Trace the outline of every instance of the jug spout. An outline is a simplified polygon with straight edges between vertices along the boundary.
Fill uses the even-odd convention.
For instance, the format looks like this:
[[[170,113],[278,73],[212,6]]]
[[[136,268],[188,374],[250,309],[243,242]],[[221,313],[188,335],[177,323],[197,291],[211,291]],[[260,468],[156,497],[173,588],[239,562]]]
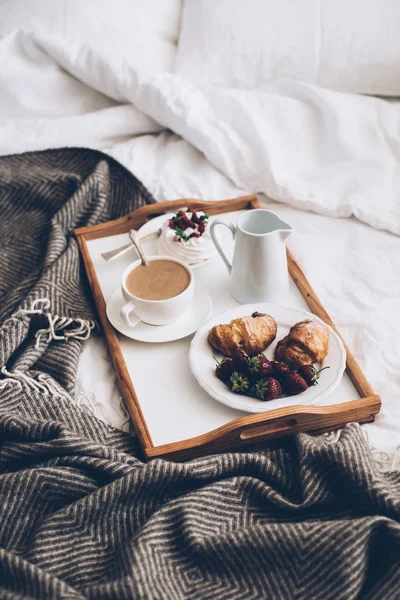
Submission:
[[[293,227],[285,221],[275,213],[270,212],[270,215],[273,215],[273,220],[271,220],[271,231],[278,235],[281,241],[284,243],[293,231]]]
[[[291,235],[293,231],[293,227],[288,223],[283,220],[283,219],[279,218],[279,223],[277,229],[278,232],[282,241],[282,242],[286,242],[287,238]]]
[[[287,238],[292,234],[293,230],[293,228],[289,226],[285,229],[282,229],[279,231],[281,239],[284,242],[286,242]]]

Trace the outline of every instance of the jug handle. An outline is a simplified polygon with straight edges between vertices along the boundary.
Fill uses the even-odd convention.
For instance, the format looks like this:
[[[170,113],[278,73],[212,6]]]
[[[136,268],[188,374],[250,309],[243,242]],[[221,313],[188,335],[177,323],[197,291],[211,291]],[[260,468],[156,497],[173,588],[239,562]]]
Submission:
[[[210,235],[213,242],[216,248],[223,260],[230,274],[232,270],[232,265],[227,258],[216,235],[215,228],[218,225],[223,225],[227,227],[231,232],[234,240],[236,236],[236,226],[232,223],[226,223],[222,221],[218,220],[214,220],[210,226]]]

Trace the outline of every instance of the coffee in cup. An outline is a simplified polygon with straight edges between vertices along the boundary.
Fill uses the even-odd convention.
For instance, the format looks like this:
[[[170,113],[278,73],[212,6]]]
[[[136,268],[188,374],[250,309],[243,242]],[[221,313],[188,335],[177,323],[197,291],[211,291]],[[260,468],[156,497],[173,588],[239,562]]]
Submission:
[[[194,276],[191,268],[178,259],[167,256],[155,256],[149,258],[147,266],[143,265],[140,260],[129,266],[123,273],[121,285],[124,298],[127,302],[121,309],[120,314],[123,321],[133,328],[140,320],[151,325],[165,325],[178,319],[190,305],[193,299],[194,287]]]
[[[159,260],[155,259],[150,261],[147,266],[141,264],[132,270],[128,275],[126,279],[126,288],[129,293],[138,298],[146,300],[165,300],[179,295],[189,286],[191,279],[190,274],[186,268],[173,260]]]

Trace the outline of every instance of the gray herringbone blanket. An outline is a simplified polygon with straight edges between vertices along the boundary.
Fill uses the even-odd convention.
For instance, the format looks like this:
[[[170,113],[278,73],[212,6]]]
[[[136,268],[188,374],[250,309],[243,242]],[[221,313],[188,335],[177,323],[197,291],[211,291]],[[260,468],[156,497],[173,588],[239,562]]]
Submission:
[[[333,438],[299,435],[279,447],[261,452],[215,456],[180,465],[158,460],[144,464],[135,438],[105,425],[73,404],[71,399],[81,345],[90,332],[95,317],[72,231],[77,227],[118,217],[153,199],[140,183],[118,163],[96,151],[69,149],[0,158],[0,369],[0,598],[98,598],[189,599],[400,599],[400,473],[380,474],[375,467],[359,425],[352,425]]]

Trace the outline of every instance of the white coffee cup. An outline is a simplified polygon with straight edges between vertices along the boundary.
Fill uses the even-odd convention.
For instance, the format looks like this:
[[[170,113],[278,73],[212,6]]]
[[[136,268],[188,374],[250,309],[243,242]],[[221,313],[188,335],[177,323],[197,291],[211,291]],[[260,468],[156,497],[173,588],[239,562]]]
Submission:
[[[173,322],[180,318],[183,313],[189,308],[193,300],[194,290],[194,275],[192,269],[181,260],[167,256],[153,256],[148,258],[148,261],[167,261],[174,262],[185,267],[190,276],[189,284],[181,293],[174,297],[161,300],[147,300],[135,296],[126,288],[126,281],[129,274],[142,263],[138,260],[126,268],[122,276],[121,286],[123,295],[126,303],[120,310],[121,319],[132,328],[141,321],[151,325],[165,325]]]

